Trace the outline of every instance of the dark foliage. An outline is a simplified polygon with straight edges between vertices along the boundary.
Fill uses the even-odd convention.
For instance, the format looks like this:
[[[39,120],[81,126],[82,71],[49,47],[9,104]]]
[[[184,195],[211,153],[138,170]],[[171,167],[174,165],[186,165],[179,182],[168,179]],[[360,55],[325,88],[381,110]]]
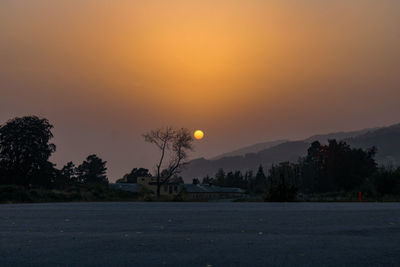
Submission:
[[[108,180],[106,176],[106,162],[104,161],[100,158],[93,154],[94,155],[89,155],[85,161],[76,169],[77,175],[79,182],[83,183],[84,184],[108,184]]]
[[[151,175],[148,169],[142,168],[134,168],[130,173],[126,174],[120,179],[115,182],[120,183],[137,183],[137,178],[140,177],[151,177]]]
[[[0,203],[24,203],[47,202],[58,202],[81,201],[134,201],[139,199],[139,195],[136,193],[108,188],[103,186],[93,185],[76,184],[66,187],[61,190],[57,189],[41,188],[29,188],[12,185],[0,185]]]
[[[322,145],[318,142],[313,142],[309,148],[305,157],[299,159],[297,163],[288,162],[272,165],[268,170],[268,175],[265,175],[264,168],[260,165],[255,175],[252,171],[230,171],[226,173],[223,169],[219,169],[214,177],[205,176],[202,180],[202,184],[212,184],[225,187],[237,187],[246,190],[249,195],[262,196],[269,201],[295,201],[299,192],[304,196],[308,195],[325,196],[334,194],[354,196],[360,191],[366,198],[371,197],[375,199],[396,199],[400,194],[400,168],[377,167],[375,156],[377,151],[374,147],[365,149],[353,148],[343,141],[329,140],[328,145]],[[47,119],[31,116],[15,118],[0,126],[0,185],[0,202],[75,201],[132,198],[132,195],[123,196],[123,192],[110,191],[106,185],[108,184],[106,162],[95,155],[89,155],[82,164],[76,167],[73,162],[69,162],[59,171],[48,159],[57,147],[49,141],[53,138],[52,126]],[[172,179],[183,183],[182,177],[178,177],[179,170],[183,165],[183,161],[186,157],[186,150],[191,150],[191,138],[186,130],[176,131],[170,128],[168,132],[155,132],[148,136],[149,141],[160,145],[161,149],[168,146],[174,154],[167,168],[162,169],[159,163],[157,175],[165,180]],[[138,177],[152,176],[146,168],[135,168],[117,182],[136,183]],[[158,143],[160,134],[167,135],[164,142]],[[193,184],[200,184],[200,179],[193,179]]]
[[[251,184],[252,182],[254,186],[254,189],[253,189],[256,194],[259,194],[265,192],[267,185],[267,178],[265,175],[262,165],[260,165],[257,172],[254,180],[251,180]]]
[[[255,177],[251,171],[246,172],[244,175],[239,171],[225,173],[223,169],[219,169],[214,178],[210,177],[204,177],[202,183],[213,184],[220,186],[237,187],[244,189],[251,195],[265,195],[266,199],[270,201],[291,201],[295,200],[298,193],[309,194],[319,194],[329,192],[358,192],[358,190],[381,194],[400,194],[400,184],[399,179],[400,169],[396,171],[390,171],[384,168],[377,169],[374,157],[377,149],[373,148],[365,150],[352,148],[344,142],[339,142],[330,139],[328,145],[322,145],[318,142],[312,143],[308,150],[307,156],[299,159],[297,163],[284,162],[273,166],[269,169],[268,178],[264,173],[263,167],[260,165]]]
[[[45,186],[49,187],[54,182],[55,172],[54,166],[48,160],[52,153],[56,150],[56,146],[49,141],[54,137],[51,131],[53,127],[47,119],[41,118],[34,116],[29,116],[10,120],[4,125],[0,126],[0,183],[5,184],[14,184],[27,187],[30,186]]]
[[[208,175],[202,179],[202,184],[208,184],[210,185],[215,184],[215,179],[211,177],[209,177]]]
[[[388,195],[400,195],[400,168],[394,169],[390,167],[388,168],[387,168],[382,167],[377,170],[372,178],[373,188],[375,188],[376,192],[379,196]]]
[[[301,164],[302,172],[302,189],[307,192],[311,192],[348,191],[355,190],[361,186],[366,180],[370,176],[376,171],[376,163],[374,159],[376,152],[375,148],[365,150],[352,148],[344,142],[338,142],[335,140],[329,140],[329,145],[322,145],[318,142],[314,142],[308,150],[306,158],[302,160]]]
[[[285,162],[278,165],[273,165],[269,171],[269,177],[268,175],[269,183],[268,189],[267,191],[266,200],[271,201],[278,201],[283,202],[290,201],[294,201],[298,192],[298,184],[300,177],[299,165],[287,162]]]

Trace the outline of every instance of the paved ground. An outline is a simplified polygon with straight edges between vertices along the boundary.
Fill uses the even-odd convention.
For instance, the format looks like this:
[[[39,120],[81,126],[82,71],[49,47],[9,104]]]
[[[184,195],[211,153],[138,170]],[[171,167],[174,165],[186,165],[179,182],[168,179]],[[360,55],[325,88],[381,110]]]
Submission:
[[[0,266],[400,266],[400,203],[227,203],[59,203],[47,204],[0,205]]]

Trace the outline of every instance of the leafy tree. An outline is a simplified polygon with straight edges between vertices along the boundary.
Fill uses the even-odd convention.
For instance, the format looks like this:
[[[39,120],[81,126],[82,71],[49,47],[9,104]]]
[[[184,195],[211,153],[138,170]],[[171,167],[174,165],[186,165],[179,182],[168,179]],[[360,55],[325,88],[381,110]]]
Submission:
[[[0,161],[1,175],[0,179],[1,183],[15,184],[25,186],[35,185],[48,186],[53,182],[55,172],[54,165],[47,160],[56,149],[56,146],[49,141],[54,137],[51,131],[53,127],[47,119],[34,116],[27,116],[10,120],[4,125],[0,125]]]
[[[74,163],[72,162],[68,162],[61,170],[60,172],[62,176],[66,178],[67,183],[73,183],[78,182],[77,169]]]
[[[137,183],[137,178],[140,177],[151,177],[151,175],[148,169],[142,168],[135,168],[129,173],[124,175],[122,179],[117,180],[117,183]]]
[[[200,182],[198,178],[194,178],[192,182],[192,184],[196,184],[194,185],[199,184],[200,184]]]
[[[305,158],[300,160],[301,172],[302,179],[301,180],[300,187],[303,192],[315,192],[318,190],[318,186],[322,188],[327,186],[323,184],[323,180],[322,174],[323,176],[322,156],[323,152],[322,151],[323,147],[321,146],[320,142],[316,141],[311,144],[311,145]]]
[[[108,184],[108,180],[106,176],[106,172],[107,170],[106,165],[106,161],[104,161],[100,158],[93,154],[94,155],[89,155],[83,163],[79,166],[78,165],[77,172],[78,179],[81,183],[88,184]]]
[[[352,148],[346,143],[342,141],[338,142],[330,139],[328,145],[322,145],[318,142],[314,142],[311,146],[308,151],[307,157],[301,161],[301,170],[302,176],[301,187],[306,192],[318,192],[341,191],[339,190],[350,191],[358,188],[376,171],[376,164],[374,158],[377,149],[373,148],[366,150]]]
[[[320,188],[324,191],[329,191],[342,190],[349,191],[354,189],[362,184],[366,178],[374,173],[376,169],[376,164],[374,158],[377,149],[373,148],[366,151],[359,149],[350,148],[350,146],[344,142],[338,142],[335,140],[329,140],[329,144],[326,146],[322,146],[320,158],[320,161],[322,165],[323,177],[321,181]]]
[[[169,127],[153,130],[143,135],[146,142],[156,145],[160,152],[160,156],[157,164],[156,165],[157,191],[157,197],[160,197],[160,190],[161,186],[169,181],[171,177],[179,174],[187,158],[187,152],[193,150],[193,139],[190,133],[186,128],[176,129]],[[165,172],[161,173],[164,167]],[[166,160],[169,163],[165,164]]]

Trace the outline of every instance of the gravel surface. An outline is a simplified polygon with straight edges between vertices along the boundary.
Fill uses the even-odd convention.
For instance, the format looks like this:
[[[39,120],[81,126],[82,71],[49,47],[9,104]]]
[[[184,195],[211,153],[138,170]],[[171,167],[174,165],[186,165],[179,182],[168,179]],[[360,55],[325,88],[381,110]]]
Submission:
[[[400,266],[400,203],[154,203],[112,203],[64,203],[0,205],[0,266],[259,266]]]

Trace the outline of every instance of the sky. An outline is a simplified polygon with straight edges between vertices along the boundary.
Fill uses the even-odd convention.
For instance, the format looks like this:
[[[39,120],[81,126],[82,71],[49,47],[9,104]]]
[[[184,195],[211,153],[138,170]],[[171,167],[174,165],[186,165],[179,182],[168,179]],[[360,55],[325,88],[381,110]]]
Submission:
[[[313,134],[352,130],[400,123],[400,1],[394,0],[278,0],[274,1],[254,0],[153,0],[139,1],[117,0],[0,0],[0,125],[15,116],[36,115],[48,118],[53,125],[57,151],[52,158],[59,168],[69,160],[79,165],[88,154],[96,154],[108,162],[110,180],[115,180],[135,167],[153,168],[157,158],[157,150],[143,140],[142,133],[164,126],[186,127],[192,131],[202,129],[205,133],[205,139],[196,142],[191,158],[210,157],[244,146],[277,139],[301,139]]]

